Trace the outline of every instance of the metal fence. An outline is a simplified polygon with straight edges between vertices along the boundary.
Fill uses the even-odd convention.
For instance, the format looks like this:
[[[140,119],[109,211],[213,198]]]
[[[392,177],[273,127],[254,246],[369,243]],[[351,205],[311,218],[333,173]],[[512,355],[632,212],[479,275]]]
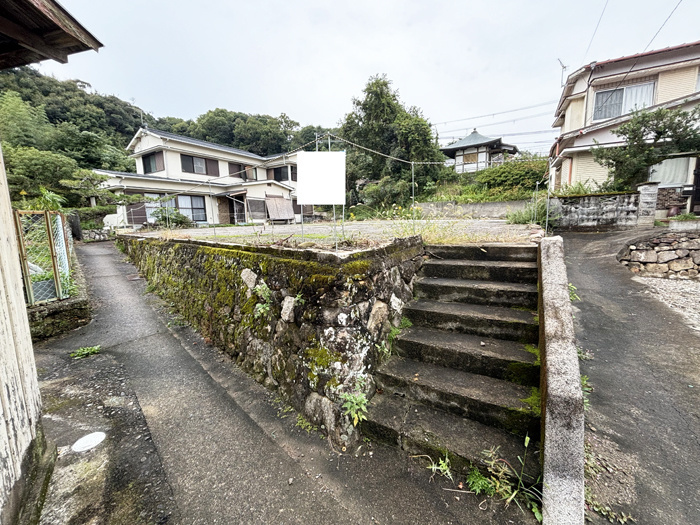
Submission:
[[[26,302],[29,306],[54,300],[68,298],[71,293],[71,283],[70,270],[72,250],[72,238],[70,229],[63,214],[53,211],[15,211],[14,215],[19,247]]]

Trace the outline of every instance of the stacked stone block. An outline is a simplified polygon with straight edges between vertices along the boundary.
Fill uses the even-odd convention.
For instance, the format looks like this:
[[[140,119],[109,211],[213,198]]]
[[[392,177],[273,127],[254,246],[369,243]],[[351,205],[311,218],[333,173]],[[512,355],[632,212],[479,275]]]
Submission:
[[[700,234],[692,233],[672,233],[668,232],[645,240],[641,240],[629,245],[619,257],[620,262],[628,267],[633,272],[646,277],[656,277],[674,279],[699,279],[700,271]]]

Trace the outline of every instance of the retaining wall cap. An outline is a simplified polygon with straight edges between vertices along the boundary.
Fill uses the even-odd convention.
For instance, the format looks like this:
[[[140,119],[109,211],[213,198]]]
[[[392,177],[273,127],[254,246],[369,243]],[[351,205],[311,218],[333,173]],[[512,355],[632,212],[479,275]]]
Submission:
[[[574,331],[562,237],[545,237],[540,244],[539,257],[540,288],[542,296],[540,317],[543,327],[544,348],[542,352],[545,396],[544,403],[543,507],[543,522],[550,525],[571,524],[583,525],[584,521],[584,414],[579,365],[576,351]]]

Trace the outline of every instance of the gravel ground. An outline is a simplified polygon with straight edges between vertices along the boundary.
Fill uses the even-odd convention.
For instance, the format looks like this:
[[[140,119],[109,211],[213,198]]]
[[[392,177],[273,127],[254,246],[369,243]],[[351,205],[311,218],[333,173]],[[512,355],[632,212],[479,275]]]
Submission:
[[[686,320],[689,326],[696,331],[700,331],[700,303],[697,298],[700,297],[700,282],[692,280],[675,280],[645,277],[633,277],[636,281],[642,283],[648,287],[647,293],[651,294],[660,301],[666,304],[672,309],[679,312]]]

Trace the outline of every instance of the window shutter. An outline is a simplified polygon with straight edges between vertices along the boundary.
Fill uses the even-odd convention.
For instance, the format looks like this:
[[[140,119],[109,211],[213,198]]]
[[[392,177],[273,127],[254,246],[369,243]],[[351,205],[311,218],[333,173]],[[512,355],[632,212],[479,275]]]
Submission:
[[[155,171],[162,171],[165,169],[164,164],[164,155],[162,151],[159,151],[155,153]]]
[[[274,174],[274,168],[270,169],[267,169],[267,180],[273,180],[275,179]]]
[[[206,172],[208,175],[215,176],[219,176],[219,164],[217,160],[209,159],[205,159],[206,163]]]
[[[181,161],[182,171],[185,172],[190,173],[194,173],[194,160],[192,156],[184,155],[181,154]]]

